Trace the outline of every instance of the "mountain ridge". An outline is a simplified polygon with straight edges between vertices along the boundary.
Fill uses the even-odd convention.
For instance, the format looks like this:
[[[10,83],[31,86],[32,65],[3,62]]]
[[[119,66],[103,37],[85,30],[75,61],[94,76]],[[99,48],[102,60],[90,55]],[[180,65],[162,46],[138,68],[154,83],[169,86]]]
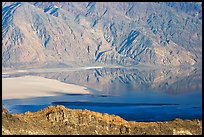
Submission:
[[[100,113],[87,110],[73,109],[66,108],[63,106],[48,106],[48,107],[38,111],[39,112],[27,112],[23,114],[10,114],[7,110],[2,107],[2,134],[5,135],[17,134],[24,135],[28,134],[31,135],[43,135],[47,134],[52,135],[106,135],[110,134],[114,135],[122,135],[126,134],[131,135],[143,135],[152,134],[156,135],[160,134],[167,135],[195,135],[202,134],[202,120],[187,120],[175,119],[171,121],[163,122],[143,122],[127,121],[118,116],[114,115],[110,115],[106,113],[102,114]],[[18,125],[21,124],[21,126]]]
[[[31,3],[24,2],[20,3],[3,3],[2,10],[2,67],[12,67],[16,68],[23,67],[30,67],[57,66],[61,64],[65,66],[75,66],[106,65],[111,64],[129,66],[139,65],[140,64],[166,66],[194,65],[201,62],[202,52],[202,15],[202,8],[200,9],[201,3],[195,3],[144,3],[72,3],[44,2],[46,3],[37,2]],[[190,11],[185,11],[186,7],[190,7]],[[183,7],[179,12],[178,7]]]

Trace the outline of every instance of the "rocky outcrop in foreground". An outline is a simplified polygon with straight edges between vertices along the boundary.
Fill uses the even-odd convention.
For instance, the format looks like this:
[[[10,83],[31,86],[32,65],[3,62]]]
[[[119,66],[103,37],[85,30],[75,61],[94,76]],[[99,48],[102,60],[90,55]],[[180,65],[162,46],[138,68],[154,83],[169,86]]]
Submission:
[[[94,134],[98,135],[103,134],[145,134],[158,135],[156,134],[183,135],[187,135],[202,134],[202,120],[186,120],[176,119],[172,121],[164,122],[139,122],[127,121],[123,119],[118,116],[106,114],[103,114],[87,110],[78,110],[65,108],[64,106],[50,106],[35,113],[27,112],[24,114],[9,114],[8,111],[3,108],[2,111],[2,135],[9,134],[56,134],[83,135],[90,134]]]

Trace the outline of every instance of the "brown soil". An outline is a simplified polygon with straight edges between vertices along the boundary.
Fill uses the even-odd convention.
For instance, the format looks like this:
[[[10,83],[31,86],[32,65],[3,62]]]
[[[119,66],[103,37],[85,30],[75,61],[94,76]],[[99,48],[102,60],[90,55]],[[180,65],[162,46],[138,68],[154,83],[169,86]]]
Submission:
[[[45,135],[49,134],[60,135],[58,134],[67,135],[86,135],[99,134],[97,135],[106,134],[115,134],[117,135],[119,134],[154,135],[202,135],[202,120],[186,120],[176,119],[172,121],[164,122],[141,122],[127,121],[123,119],[118,116],[106,114],[103,114],[87,110],[83,110],[69,109],[62,106],[50,106],[35,113],[27,112],[24,114],[9,114],[8,111],[3,108],[2,111],[2,135],[11,134],[40,134]]]

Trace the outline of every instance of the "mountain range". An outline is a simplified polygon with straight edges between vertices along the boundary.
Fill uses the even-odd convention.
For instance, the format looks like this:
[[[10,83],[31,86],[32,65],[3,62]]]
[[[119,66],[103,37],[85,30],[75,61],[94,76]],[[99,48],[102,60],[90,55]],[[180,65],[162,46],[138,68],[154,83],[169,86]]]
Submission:
[[[143,65],[166,66],[171,66],[192,65],[201,64],[202,58],[202,3],[198,2],[108,2],[2,2],[2,68],[29,68],[38,67],[75,66],[110,65],[119,65],[128,66]]]

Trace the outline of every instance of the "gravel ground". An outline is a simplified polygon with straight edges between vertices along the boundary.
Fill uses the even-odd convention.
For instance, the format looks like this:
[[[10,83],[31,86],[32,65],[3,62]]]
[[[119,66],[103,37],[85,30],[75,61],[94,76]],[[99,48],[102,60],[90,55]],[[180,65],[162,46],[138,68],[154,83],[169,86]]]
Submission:
[[[202,135],[202,120],[186,120],[176,119],[172,121],[162,122],[143,122],[127,121],[123,119],[118,116],[106,114],[107,113],[103,114],[87,110],[68,109],[63,106],[50,106],[35,113],[27,112],[24,114],[9,114],[8,111],[3,108],[2,111],[2,134],[5,135],[11,134],[14,135],[18,134],[31,135],[33,134],[44,135],[98,135],[113,134],[118,135],[122,134],[137,135]]]

